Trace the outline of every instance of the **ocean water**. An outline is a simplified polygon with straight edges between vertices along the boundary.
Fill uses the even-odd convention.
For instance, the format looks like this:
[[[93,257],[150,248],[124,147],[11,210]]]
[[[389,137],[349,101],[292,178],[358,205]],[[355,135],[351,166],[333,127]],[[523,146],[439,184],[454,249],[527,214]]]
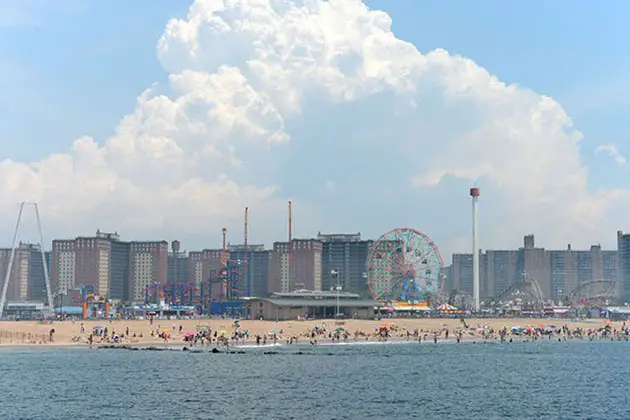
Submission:
[[[630,373],[630,342],[542,341],[525,343],[452,344],[443,343],[364,345],[280,346],[272,348],[246,348],[243,354],[219,354],[176,351],[138,351],[90,349],[0,349],[0,420],[165,419],[231,419],[318,420],[384,418],[411,419],[630,419],[630,400],[626,386]]]

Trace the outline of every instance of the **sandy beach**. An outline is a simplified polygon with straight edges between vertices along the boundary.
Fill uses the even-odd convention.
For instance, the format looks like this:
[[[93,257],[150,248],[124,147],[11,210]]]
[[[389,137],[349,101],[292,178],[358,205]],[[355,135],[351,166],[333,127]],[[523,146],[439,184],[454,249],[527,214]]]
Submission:
[[[164,340],[151,335],[151,332],[168,330],[170,344],[183,343],[183,333],[190,331],[196,332],[200,327],[208,327],[213,331],[223,332],[228,337],[234,330],[233,319],[191,319],[189,320],[154,320],[152,325],[148,320],[100,320],[58,321],[48,324],[26,321],[0,321],[0,346],[76,346],[87,345],[87,337],[94,327],[107,327],[110,335],[114,332],[120,334],[129,329],[129,339],[124,339],[122,343],[142,345],[164,344]],[[240,320],[240,331],[248,330],[251,337],[276,331],[280,340],[293,336],[302,338],[317,325],[324,325],[329,332],[341,326],[351,334],[358,330],[368,334],[374,333],[383,324],[388,324],[394,328],[394,337],[416,329],[427,332],[448,328],[453,331],[464,327],[459,319],[428,318],[413,319],[355,320],[346,320],[276,321]],[[468,327],[490,326],[497,330],[503,327],[551,325],[560,326],[565,325],[571,328],[595,329],[604,325],[604,320],[598,319],[574,321],[562,319],[498,318],[466,319]],[[469,330],[468,338],[473,338],[480,335]],[[53,341],[49,342],[49,332],[54,328]],[[622,323],[615,323],[615,328],[621,328]],[[85,332],[80,333],[82,324]]]

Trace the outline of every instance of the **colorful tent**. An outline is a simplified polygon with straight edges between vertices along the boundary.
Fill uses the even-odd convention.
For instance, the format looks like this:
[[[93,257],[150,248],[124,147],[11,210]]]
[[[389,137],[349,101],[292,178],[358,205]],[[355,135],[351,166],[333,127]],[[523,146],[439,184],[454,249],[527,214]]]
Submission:
[[[437,307],[438,312],[445,313],[458,313],[459,311],[459,309],[447,303],[445,303]]]

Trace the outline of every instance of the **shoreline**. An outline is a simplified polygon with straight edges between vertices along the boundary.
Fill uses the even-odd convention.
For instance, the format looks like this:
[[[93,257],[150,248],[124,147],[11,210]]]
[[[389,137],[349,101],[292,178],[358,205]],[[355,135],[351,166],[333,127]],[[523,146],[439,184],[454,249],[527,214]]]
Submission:
[[[572,330],[579,329],[584,331],[601,329],[605,324],[618,331],[626,324],[602,319],[570,320],[566,319],[492,318],[476,318],[465,319],[465,326],[459,318],[388,318],[380,320],[339,320],[329,319],[301,321],[238,320],[238,331],[247,331],[246,348],[257,347],[255,336],[267,337],[268,341],[275,334],[279,343],[286,347],[296,344],[285,344],[287,340],[297,337],[300,344],[309,344],[311,331],[318,327],[326,332],[316,337],[319,345],[347,345],[365,341],[365,336],[369,336],[368,344],[377,343],[379,329],[384,326],[392,331],[387,341],[417,342],[417,336],[406,337],[406,333],[415,333],[423,337],[421,344],[433,344],[433,334],[438,334],[438,342],[456,341],[456,332],[462,332],[462,341],[483,341],[482,332],[484,328],[496,331],[502,328],[509,330],[516,326],[541,328],[545,326],[564,327]],[[146,320],[102,320],[56,321],[50,324],[42,324],[32,321],[0,321],[0,349],[7,348],[89,348],[88,336],[92,331],[108,329],[108,333],[129,336],[118,343],[103,341],[95,335],[94,348],[105,345],[114,345],[140,347],[183,347],[190,344],[182,340],[185,333],[191,334],[205,328],[229,338],[237,328],[233,319],[188,319],[184,320],[156,320],[152,323]],[[346,341],[332,343],[330,335],[341,328],[348,337]],[[166,331],[170,337],[168,343],[157,337],[158,333]],[[222,347],[216,343],[207,344],[202,348]],[[48,341],[49,333],[54,330],[54,341]],[[449,331],[452,335],[446,341],[444,331]],[[230,344],[230,348],[238,348],[244,344]],[[507,335],[516,341],[521,340],[519,336]],[[494,337],[489,337],[486,341],[494,341]]]
[[[516,336],[511,343],[509,340],[489,339],[485,340],[471,337],[462,339],[459,343],[454,339],[442,339],[434,343],[432,339],[420,343],[416,340],[399,340],[379,341],[351,340],[338,342],[326,341],[318,342],[315,346],[305,341],[292,344],[283,343],[260,345],[253,343],[226,346],[222,345],[203,345],[191,346],[186,343],[143,343],[103,344],[94,345],[91,349],[88,343],[67,343],[34,345],[30,344],[8,344],[0,346],[0,352],[11,350],[65,350],[70,349],[93,350],[163,351],[169,351],[216,354],[245,353],[260,351],[267,353],[277,350],[290,354],[290,349],[301,352],[305,349],[311,349],[341,347],[386,346],[396,346],[411,345],[424,347],[442,345],[506,345],[528,343],[554,344],[561,343],[581,343],[609,341],[618,342],[625,342],[629,340],[615,339],[565,339],[558,340],[558,335],[549,340],[548,338],[526,339]]]

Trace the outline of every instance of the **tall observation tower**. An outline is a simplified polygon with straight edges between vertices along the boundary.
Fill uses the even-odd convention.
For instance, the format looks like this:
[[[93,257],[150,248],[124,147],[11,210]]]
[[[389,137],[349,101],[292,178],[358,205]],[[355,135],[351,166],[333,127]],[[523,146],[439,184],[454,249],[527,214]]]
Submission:
[[[473,295],[475,311],[480,311],[480,287],[479,264],[478,226],[478,199],[480,195],[480,189],[475,187],[470,189],[470,195],[472,198],[472,248],[473,270]]]
[[[39,244],[45,281],[45,285],[49,310],[54,313],[54,307],[51,287],[47,264],[44,247],[43,233],[38,204],[34,202],[21,202],[15,228],[13,238],[12,246],[6,273],[0,294],[0,319],[2,318],[6,302],[6,298],[8,286],[13,269],[16,247],[18,247],[19,234],[21,226],[23,214],[26,207],[32,207],[35,213],[39,237]]]

